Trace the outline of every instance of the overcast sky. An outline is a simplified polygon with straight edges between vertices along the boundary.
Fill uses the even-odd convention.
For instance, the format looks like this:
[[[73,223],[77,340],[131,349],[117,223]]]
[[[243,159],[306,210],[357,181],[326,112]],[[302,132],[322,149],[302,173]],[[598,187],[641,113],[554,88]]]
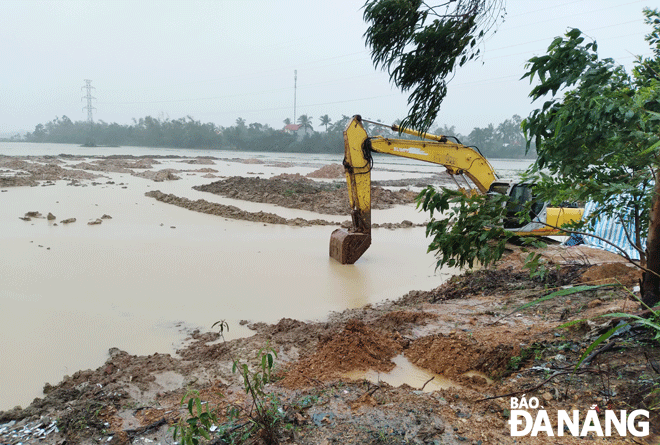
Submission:
[[[334,120],[355,114],[389,123],[407,114],[406,97],[391,86],[387,73],[374,69],[362,36],[367,28],[362,17],[362,1],[338,0],[208,0],[145,1],[0,0],[0,134],[33,128],[64,114],[74,121],[87,119],[84,80],[92,79],[95,120],[125,124],[144,116],[177,119],[186,116],[223,126],[232,126],[238,117],[280,128],[285,118],[294,118],[294,70],[297,70],[296,115],[308,114],[316,130],[322,130],[318,117],[327,114]],[[652,54],[644,38],[651,28],[643,23],[642,7],[654,7],[653,1],[607,0],[506,0],[506,17],[496,33],[482,45],[483,58],[456,71],[437,124],[455,125],[458,133],[469,133],[472,128],[496,124],[516,114],[524,117],[541,105],[529,103],[530,82],[520,80],[527,59],[543,53],[554,37],[564,34],[569,27],[577,27],[598,42],[600,57],[610,57],[630,68],[635,56]]]

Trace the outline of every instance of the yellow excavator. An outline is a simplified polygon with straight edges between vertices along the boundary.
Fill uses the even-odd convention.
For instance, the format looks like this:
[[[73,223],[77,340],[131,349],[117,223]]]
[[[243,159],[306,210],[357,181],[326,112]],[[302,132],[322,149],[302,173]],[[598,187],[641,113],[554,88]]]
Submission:
[[[444,136],[424,134],[395,125],[389,126],[365,120],[356,114],[348,124],[343,134],[345,149],[344,165],[352,217],[352,226],[349,230],[337,229],[332,233],[330,241],[330,256],[343,264],[354,264],[371,245],[371,171],[373,164],[371,152],[383,153],[443,165],[459,187],[469,192],[485,194],[492,193],[504,194],[510,197],[506,219],[501,223],[504,228],[521,236],[546,236],[560,234],[558,228],[568,222],[581,219],[584,210],[576,207],[549,207],[546,202],[534,202],[530,185],[498,180],[490,163],[475,149],[450,141]],[[364,127],[363,122],[387,127],[394,131],[419,137],[425,140],[392,139],[380,136],[370,137]],[[521,224],[516,214],[531,200],[531,222]],[[461,187],[455,179],[460,176],[469,188]],[[467,176],[474,187],[466,180]]]

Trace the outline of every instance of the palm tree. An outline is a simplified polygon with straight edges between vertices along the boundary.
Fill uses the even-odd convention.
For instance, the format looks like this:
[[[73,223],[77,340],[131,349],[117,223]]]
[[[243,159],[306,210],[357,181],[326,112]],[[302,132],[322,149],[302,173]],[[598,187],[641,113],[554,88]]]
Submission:
[[[291,124],[291,120],[290,118],[286,118],[283,122],[285,125],[286,126],[290,125]]]
[[[328,125],[330,124],[331,120],[327,114],[325,115],[324,115],[319,118],[321,122],[321,125],[324,125],[326,129],[326,133],[328,130]]]
[[[301,125],[302,129],[306,131],[308,128],[310,131],[314,131],[312,126],[311,124],[312,116],[302,115],[298,118],[298,123]]]

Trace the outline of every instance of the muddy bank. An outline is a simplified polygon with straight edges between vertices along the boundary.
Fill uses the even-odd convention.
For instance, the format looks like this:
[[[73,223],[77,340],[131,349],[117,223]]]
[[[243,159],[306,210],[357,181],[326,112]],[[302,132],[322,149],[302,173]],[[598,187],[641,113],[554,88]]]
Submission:
[[[265,212],[249,212],[233,206],[210,202],[203,199],[192,200],[171,194],[165,194],[158,190],[146,192],[145,196],[151,197],[161,202],[174,205],[198,212],[234,219],[271,224],[280,224],[299,227],[319,225],[332,225],[339,226],[340,224],[322,219],[315,219],[309,220],[302,218],[285,218],[273,213]],[[415,224],[407,220],[397,223],[373,223],[371,228],[386,228],[391,229],[417,227],[425,224]],[[272,194],[269,196],[265,196],[262,202],[273,203],[279,203],[278,194]],[[341,223],[341,227],[350,227],[351,223],[348,220]],[[323,196],[315,196],[315,202],[323,202]],[[232,188],[238,192],[241,188]],[[299,208],[294,206],[290,202],[291,208]]]
[[[330,183],[317,182],[301,175],[294,175],[284,174],[267,179],[244,177],[233,177],[208,184],[194,187],[194,189],[236,199],[254,202],[275,204],[284,207],[305,210],[323,214],[336,215],[350,215],[351,210],[345,181]],[[417,193],[409,190],[402,189],[396,192],[380,187],[372,187],[372,209],[389,209],[396,205],[409,205],[414,203]]]
[[[261,211],[259,212],[251,212],[245,211],[234,206],[230,206],[216,203],[212,203],[202,199],[194,200],[163,193],[158,190],[146,192],[145,196],[151,197],[161,202],[174,205],[185,208],[189,210],[235,219],[273,224],[280,224],[296,226],[325,225],[338,225],[338,224],[325,220],[320,219],[308,220],[302,218],[288,219],[275,214]]]
[[[77,372],[58,384],[45,386],[46,395],[25,408],[0,413],[0,440],[6,441],[11,432],[34,430],[37,421],[47,428],[56,418],[58,431],[50,431],[41,443],[142,443],[148,441],[173,443],[166,429],[187,412],[178,404],[188,388],[198,390],[201,398],[224,411],[228,404],[245,407],[250,402],[232,369],[233,359],[257,368],[258,350],[268,344],[277,352],[276,365],[278,380],[267,388],[278,397],[287,427],[280,431],[280,443],[314,444],[325,443],[485,443],[512,444],[522,439],[509,436],[510,395],[538,397],[553,420],[557,409],[585,412],[595,405],[604,409],[646,409],[651,411],[651,435],[636,443],[657,443],[659,420],[653,388],[660,384],[660,349],[649,333],[631,328],[615,338],[576,373],[572,372],[576,362],[589,345],[613,324],[611,319],[593,318],[604,313],[637,311],[629,291],[617,285],[596,288],[553,298],[523,309],[518,308],[556,290],[590,282],[615,283],[611,265],[617,257],[612,255],[609,263],[558,263],[554,273],[543,279],[530,279],[522,270],[510,267],[464,274],[431,291],[413,291],[395,301],[331,314],[325,322],[305,322],[286,318],[273,325],[243,321],[256,333],[251,337],[224,342],[217,330],[191,332],[188,344],[175,355],[134,356],[112,348],[105,364],[97,369]],[[441,373],[455,383],[448,389],[429,391],[403,384],[395,388],[382,382],[352,381],[343,376],[350,371],[370,368],[385,374],[394,367],[393,358],[401,355],[426,371]],[[539,436],[533,443],[582,444],[585,438]],[[639,272],[618,261],[616,279],[635,281]],[[600,439],[591,433],[593,443],[629,443],[627,438]],[[24,432],[23,443],[37,443],[38,439]],[[580,248],[580,256],[588,259],[592,249]],[[558,329],[558,325],[576,321],[570,328]]]

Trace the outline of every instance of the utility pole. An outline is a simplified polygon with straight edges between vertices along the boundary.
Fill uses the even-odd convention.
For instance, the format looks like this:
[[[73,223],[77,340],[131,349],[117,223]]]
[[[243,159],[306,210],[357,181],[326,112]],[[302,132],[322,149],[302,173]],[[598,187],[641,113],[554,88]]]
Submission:
[[[82,89],[86,89],[87,94],[82,99],[87,99],[87,106],[82,108],[87,110],[89,125],[93,124],[93,110],[95,109],[92,105],[92,99],[97,99],[91,96],[91,90],[96,88],[91,86],[91,80],[85,80],[86,85],[80,88]]]
[[[293,124],[297,123],[296,122],[296,102],[297,82],[297,70],[294,70],[294,112],[293,117],[294,115]]]
[[[96,145],[93,136],[93,110],[95,109],[92,104],[92,100],[97,98],[92,97],[91,90],[96,88],[91,86],[91,80],[85,79],[86,85],[80,88],[86,90],[86,95],[80,100],[87,99],[87,106],[82,108],[87,110],[88,119],[89,127],[89,134],[87,140],[83,146],[90,147],[95,147]]]

